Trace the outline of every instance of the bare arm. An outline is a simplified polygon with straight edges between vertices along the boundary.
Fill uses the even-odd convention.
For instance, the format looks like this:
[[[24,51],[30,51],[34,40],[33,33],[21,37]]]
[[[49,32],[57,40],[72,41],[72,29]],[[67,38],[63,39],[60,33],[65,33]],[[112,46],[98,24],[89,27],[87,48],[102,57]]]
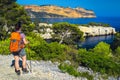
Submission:
[[[25,45],[29,43],[27,39],[25,38],[23,38],[23,41]]]

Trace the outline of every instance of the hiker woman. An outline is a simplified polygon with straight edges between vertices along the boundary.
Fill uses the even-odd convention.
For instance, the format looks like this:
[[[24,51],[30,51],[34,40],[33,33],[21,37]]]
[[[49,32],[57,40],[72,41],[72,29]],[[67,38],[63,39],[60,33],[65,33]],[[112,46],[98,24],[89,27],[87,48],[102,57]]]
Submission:
[[[15,31],[11,33],[11,39],[10,46],[10,50],[12,53],[14,57],[15,61],[14,68],[15,66],[15,73],[16,71],[17,75],[20,75],[20,71],[19,62],[20,56],[22,60],[22,69],[23,73],[28,73],[28,71],[26,67],[26,53],[24,48],[27,43],[28,45],[28,42],[25,37],[25,34],[21,32],[21,26],[22,28],[21,23],[22,22],[18,22],[15,26]]]

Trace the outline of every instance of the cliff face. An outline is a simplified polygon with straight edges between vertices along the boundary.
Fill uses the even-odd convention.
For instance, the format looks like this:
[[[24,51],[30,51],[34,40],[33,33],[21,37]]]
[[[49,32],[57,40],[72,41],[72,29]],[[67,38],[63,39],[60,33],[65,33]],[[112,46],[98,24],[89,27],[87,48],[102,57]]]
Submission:
[[[79,28],[84,34],[84,36],[95,36],[106,35],[115,34],[116,33],[115,28],[111,27],[107,27],[99,26],[91,26],[87,27],[83,26],[79,26]]]
[[[85,18],[83,17],[87,18],[96,17],[94,12],[90,10],[87,10],[83,8],[73,8],[75,9],[71,8],[67,8],[56,6],[51,5],[41,6],[31,5],[27,5],[29,6],[24,6],[24,7],[30,16],[34,18],[37,17],[44,17],[49,18],[54,17],[52,18],[57,17],[58,18],[59,17],[74,18]]]
[[[89,25],[88,27],[79,25],[78,28],[81,29],[79,30],[83,32],[83,35],[84,37],[89,36],[97,36],[108,35],[112,35],[116,33],[116,32],[115,28],[111,27],[95,26],[91,26]],[[40,34],[42,38],[47,39],[51,39],[52,38],[52,34],[54,34],[52,28],[53,24],[41,23],[40,22],[38,27],[43,26],[44,26],[44,30],[41,28],[38,29],[33,31],[33,32],[38,33],[39,33],[40,30],[42,32],[40,33],[44,33],[42,34]],[[68,32],[68,34],[69,34],[69,33]]]

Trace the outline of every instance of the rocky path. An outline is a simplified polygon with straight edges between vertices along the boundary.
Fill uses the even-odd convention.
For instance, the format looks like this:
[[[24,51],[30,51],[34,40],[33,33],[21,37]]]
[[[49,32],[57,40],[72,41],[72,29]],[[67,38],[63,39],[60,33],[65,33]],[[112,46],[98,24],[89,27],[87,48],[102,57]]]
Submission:
[[[14,60],[12,55],[4,56],[5,55],[0,55],[0,80],[86,80],[86,78],[76,78],[66,73],[63,73],[58,69],[57,64],[53,64],[52,62],[48,61],[44,62],[46,61],[38,61],[40,62],[36,61],[32,61],[32,73],[24,74],[22,74],[19,76],[18,77],[14,71],[14,67],[12,66],[11,68],[12,61]],[[30,62],[31,61],[27,61],[28,65]]]
[[[0,55],[0,80],[88,80],[85,78],[81,77],[77,77],[77,78],[68,74],[69,73],[62,73],[58,67],[58,64],[60,63],[55,62],[57,63],[53,63],[50,61],[31,61],[32,65],[32,73],[29,72],[28,74],[22,74],[19,76],[18,77],[14,71],[14,66],[12,66],[12,64],[14,60],[12,55],[8,55],[6,56],[4,55]],[[83,72],[88,72],[88,73],[93,75],[94,76],[94,80],[105,80],[101,78],[99,74],[92,73],[94,72],[91,70],[86,69],[88,68],[82,67],[80,66],[78,69],[78,71]],[[110,77],[106,80],[120,80],[120,78],[115,79],[114,77]],[[28,66],[30,63],[29,59],[27,62]]]

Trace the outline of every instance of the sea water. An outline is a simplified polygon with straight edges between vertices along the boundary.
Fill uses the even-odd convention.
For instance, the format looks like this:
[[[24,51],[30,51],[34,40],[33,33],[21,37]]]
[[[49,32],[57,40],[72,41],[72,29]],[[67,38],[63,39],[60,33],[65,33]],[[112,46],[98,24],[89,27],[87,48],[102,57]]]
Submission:
[[[91,22],[102,23],[108,24],[112,27],[114,27],[117,32],[120,32],[120,17],[99,17],[95,18],[39,18],[35,19],[35,18],[31,20],[36,21],[34,20],[39,20],[39,22],[51,23],[60,22],[68,22],[74,24],[87,24]],[[84,40],[86,41],[80,42],[78,43],[78,47],[87,48],[87,49],[94,48],[94,46],[95,46],[100,42],[102,41],[108,43],[108,44],[112,44],[114,37],[114,35],[109,35],[105,36],[102,36],[88,37]]]

